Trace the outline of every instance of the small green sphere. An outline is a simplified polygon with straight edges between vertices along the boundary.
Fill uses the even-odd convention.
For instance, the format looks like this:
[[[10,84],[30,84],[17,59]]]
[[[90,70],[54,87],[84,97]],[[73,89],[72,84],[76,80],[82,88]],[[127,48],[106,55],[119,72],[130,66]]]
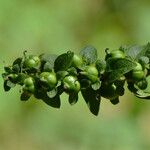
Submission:
[[[37,56],[30,55],[27,59],[26,57],[24,64],[25,64],[25,67],[30,68],[36,68],[40,66],[41,62],[39,57]]]
[[[140,63],[136,62],[137,65],[136,66],[132,71],[132,79],[136,81],[142,80],[144,78],[145,74],[143,70],[142,65]]]
[[[109,54],[111,58],[117,59],[120,58],[125,58],[125,55],[123,51],[117,50],[113,50],[113,52],[112,50],[110,54]]]
[[[79,92],[80,90],[80,84],[76,77],[72,76],[66,76],[63,80],[63,84],[65,89],[66,89],[67,92]]]
[[[48,84],[50,88],[51,87],[52,88],[56,86],[57,82],[56,74],[53,72],[42,72],[40,75],[40,80]]]
[[[75,54],[74,54],[72,62],[72,66],[76,68],[80,67],[81,65],[82,67],[83,62],[82,58],[79,56]]]
[[[29,77],[25,79],[24,82],[25,87],[26,86],[30,86],[34,85],[34,81],[32,77]]]

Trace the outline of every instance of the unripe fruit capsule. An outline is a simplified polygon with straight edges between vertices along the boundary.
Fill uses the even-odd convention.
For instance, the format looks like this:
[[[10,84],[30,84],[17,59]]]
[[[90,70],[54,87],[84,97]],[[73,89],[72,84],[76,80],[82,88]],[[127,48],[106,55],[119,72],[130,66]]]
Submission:
[[[110,54],[109,54],[111,58],[117,59],[120,58],[125,58],[125,55],[123,51],[117,50],[113,50],[113,52],[112,50]]]
[[[41,62],[40,63],[40,58],[37,56],[30,55],[27,59],[26,57],[24,64],[25,64],[25,67],[30,68],[34,68],[39,67]]]
[[[79,56],[75,54],[74,55],[72,61],[72,66],[76,67],[74,68],[82,66],[83,62],[82,58]]]
[[[48,84],[50,88],[51,87],[52,88],[56,86],[57,82],[56,74],[53,72],[42,72],[40,75],[40,80]]]
[[[65,88],[67,92],[79,92],[80,88],[80,84],[76,77],[72,76],[67,76],[63,79],[63,83],[64,87]]]
[[[136,81],[142,80],[144,78],[145,74],[143,70],[142,71],[142,67],[140,63],[136,62],[137,65],[136,66],[132,71],[132,79]]]
[[[34,82],[32,77],[29,77],[24,80],[24,85],[29,86],[35,85],[34,84]]]
[[[94,82],[98,81],[98,72],[97,68],[93,65],[88,65],[90,66],[86,66],[85,70],[82,72],[80,73],[86,76],[90,81],[92,81],[93,84]]]

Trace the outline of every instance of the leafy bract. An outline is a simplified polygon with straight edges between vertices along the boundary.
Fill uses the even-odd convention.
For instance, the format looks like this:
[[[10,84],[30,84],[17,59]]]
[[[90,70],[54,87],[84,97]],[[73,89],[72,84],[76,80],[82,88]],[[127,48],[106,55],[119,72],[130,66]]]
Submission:
[[[38,99],[41,99],[42,100],[48,105],[55,108],[60,108],[60,104],[61,106],[60,102],[60,98],[59,94],[57,94],[52,98],[49,97],[46,90],[42,89],[36,89],[35,94],[34,92],[34,96]]]
[[[54,67],[54,63],[57,57],[57,55],[51,54],[52,55],[48,54],[43,54],[39,56],[40,58],[43,70],[44,71],[51,71]]]
[[[11,87],[7,85],[7,79],[6,81],[5,79],[4,84],[3,86],[5,91],[9,91],[11,88]]]
[[[68,52],[58,56],[55,61],[54,64],[54,68],[55,72],[60,71],[65,71],[66,70],[71,66],[72,60],[74,53],[69,51]]]
[[[136,45],[128,46],[121,47],[120,50],[123,50],[126,54],[127,56],[135,60],[138,60],[140,57],[145,56],[149,58],[150,60],[150,43],[147,44],[143,46]]]
[[[143,90],[138,90],[136,94],[134,95],[137,97],[141,99],[150,100],[150,93],[142,91]]]
[[[94,90],[90,87],[86,88],[88,89],[82,89],[81,92],[84,99],[88,106],[90,111],[91,111],[92,114],[97,115],[98,115],[99,110],[100,106],[101,98],[99,92],[98,92]]]
[[[100,60],[100,59],[96,61],[96,67],[100,73],[103,73],[105,70],[106,66],[106,62],[104,60]]]
[[[73,92],[69,94],[69,103],[72,105],[76,104],[78,100],[78,94],[79,93]]]
[[[118,79],[125,74],[132,70],[136,65],[136,63],[135,63],[129,59],[123,58],[119,58],[121,59],[108,59],[107,61],[106,72],[108,75],[108,82],[113,82]]]
[[[87,46],[83,48],[80,52],[80,54],[85,62],[88,64],[90,64],[94,63],[97,59],[97,50],[92,46]]]
[[[28,92],[23,92],[20,97],[21,101],[26,101],[30,98],[32,94]]]

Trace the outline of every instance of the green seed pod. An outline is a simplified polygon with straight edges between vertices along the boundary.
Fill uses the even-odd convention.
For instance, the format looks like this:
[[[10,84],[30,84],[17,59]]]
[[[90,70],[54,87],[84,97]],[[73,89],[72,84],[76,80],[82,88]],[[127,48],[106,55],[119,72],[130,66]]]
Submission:
[[[37,56],[30,55],[29,57],[25,59],[24,64],[25,67],[28,68],[36,68],[40,67],[41,62],[39,57]]]
[[[76,77],[72,76],[68,75],[70,76],[66,76],[63,80],[64,90],[65,88],[66,92],[76,92],[76,93],[80,91],[80,84]]]
[[[35,89],[34,83],[34,79],[31,77],[29,77],[24,80],[23,91],[27,91],[33,93]]]
[[[56,86],[57,82],[56,74],[53,72],[42,72],[40,75],[40,80],[45,83],[51,88],[54,88]]]
[[[92,83],[96,83],[94,82],[98,81],[98,72],[97,68],[93,65],[88,65],[90,66],[86,66],[85,70],[82,72],[80,73],[86,76]]]
[[[136,67],[132,70],[132,79],[136,81],[142,80],[144,78],[145,74],[140,63],[137,62],[136,65],[137,63]]]
[[[74,54],[72,62],[72,66],[76,68],[81,67],[83,63],[83,61],[81,57],[75,54]]]
[[[34,81],[32,77],[29,77],[25,79],[24,82],[25,87],[26,86],[30,86],[34,85]]]
[[[125,55],[123,51],[118,50],[114,50],[110,52],[109,56],[114,59],[125,58]]]

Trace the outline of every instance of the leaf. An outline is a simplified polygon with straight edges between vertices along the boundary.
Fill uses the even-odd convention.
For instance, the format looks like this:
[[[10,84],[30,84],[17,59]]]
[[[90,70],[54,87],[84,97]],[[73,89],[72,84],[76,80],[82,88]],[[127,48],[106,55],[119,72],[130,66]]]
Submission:
[[[110,102],[114,105],[115,105],[119,103],[119,97],[118,97],[114,99],[109,100],[111,101]]]
[[[82,55],[83,61],[84,59],[87,64],[91,64],[95,62],[96,62],[97,58],[97,50],[92,46],[88,46],[84,47],[80,52],[81,57]]]
[[[7,86],[11,87],[11,88],[15,87],[16,84],[15,84],[9,80],[7,82]]]
[[[53,66],[54,66],[54,62],[58,56],[54,54],[42,54],[38,57],[40,57],[41,62],[48,62]]]
[[[127,82],[128,84],[128,86],[127,86],[130,92],[134,93],[135,95],[137,93],[138,89],[134,87],[134,83],[132,82]]]
[[[125,58],[126,59],[121,58],[119,59],[108,59],[107,61],[106,72],[108,75],[108,82],[113,82],[118,79],[123,75],[127,73],[133,69],[136,65],[136,63],[134,63],[134,62],[130,60]]]
[[[74,53],[69,51],[68,52],[61,55],[57,57],[54,63],[54,68],[55,72],[60,71],[64,71],[68,69],[71,65],[72,64],[72,60]]]
[[[144,47],[145,49],[145,56],[149,58],[150,61],[150,43],[149,43]]]
[[[22,100],[20,101],[26,101],[30,98],[32,94],[28,92],[23,92],[21,95],[20,99]]]
[[[128,89],[132,92],[133,92],[135,96],[142,99],[146,99],[150,100],[150,93],[146,92],[142,90],[137,89],[134,85],[135,84],[131,82],[131,84],[129,81],[128,85]]]
[[[100,105],[100,100],[101,102],[100,95],[101,94],[97,93],[99,92],[94,90],[90,87],[86,89],[82,89],[81,91],[82,95],[90,110],[92,114],[96,115],[97,116],[99,111]]]
[[[19,73],[21,69],[19,65],[17,64],[16,64],[12,66],[12,69],[14,73]]]
[[[100,88],[101,84],[101,83],[102,82],[98,81],[97,82],[91,85],[92,89],[94,90],[98,90]]]
[[[67,70],[70,75],[76,76],[77,75],[77,71],[76,68],[72,67]]]
[[[22,58],[21,57],[17,58],[13,63],[13,66],[17,64],[17,65],[21,66],[22,62]]]
[[[47,91],[43,89],[39,88],[38,89],[37,88],[34,94],[34,95],[37,99],[41,99],[48,105],[55,108],[60,108],[60,104],[61,106],[60,101],[60,97],[58,93],[55,97],[51,98],[47,95]]]
[[[68,73],[67,71],[58,71],[56,75],[57,75],[57,79],[60,80],[62,80],[66,75],[67,77]]]
[[[145,68],[148,63],[149,65],[149,61],[150,62],[148,57],[144,56],[141,56],[138,61],[139,61],[140,64]]]
[[[126,55],[135,60],[137,60],[140,53],[142,53],[142,51],[144,47],[142,46],[136,45],[132,45],[130,46],[126,46],[121,48],[121,51],[123,48],[123,52],[124,51]]]
[[[57,93],[57,90],[55,89],[52,90],[47,92],[48,97],[51,98],[55,97]]]
[[[12,70],[11,66],[5,66],[4,68],[5,72],[10,73],[8,74],[12,73]]]
[[[8,76],[10,74],[6,73],[2,73],[2,78],[5,80]]]
[[[142,91],[143,90],[138,90],[140,91],[136,91],[138,92],[134,95],[137,97],[143,99],[150,100],[150,93]]]
[[[87,79],[81,79],[80,84],[81,84],[81,88],[84,89],[88,88],[89,86],[90,88],[91,82],[91,81]]]
[[[52,71],[53,67],[52,67],[51,63],[47,62],[43,65],[43,70],[41,71],[46,72]]]
[[[134,45],[130,46],[121,47],[120,49],[124,51],[127,55],[128,56],[135,60],[138,60],[141,56],[145,56],[149,58],[150,60],[150,43],[147,44],[143,46]]]
[[[57,55],[51,54],[43,54],[39,56],[41,61],[41,67],[43,70],[41,71],[51,71],[54,67],[54,63],[57,57]]]
[[[76,104],[78,100],[78,93],[70,93],[69,96],[69,103],[72,105]]]
[[[4,83],[3,88],[4,86],[4,89],[6,92],[10,90],[12,88],[7,85],[7,80],[5,80]]]
[[[102,60],[97,60],[96,63],[96,67],[100,73],[103,73],[105,70],[106,66],[106,62]]]
[[[46,104],[52,107],[56,108],[60,108],[60,96],[58,95],[54,96],[56,97],[50,98],[49,97],[45,95],[42,99]]]

